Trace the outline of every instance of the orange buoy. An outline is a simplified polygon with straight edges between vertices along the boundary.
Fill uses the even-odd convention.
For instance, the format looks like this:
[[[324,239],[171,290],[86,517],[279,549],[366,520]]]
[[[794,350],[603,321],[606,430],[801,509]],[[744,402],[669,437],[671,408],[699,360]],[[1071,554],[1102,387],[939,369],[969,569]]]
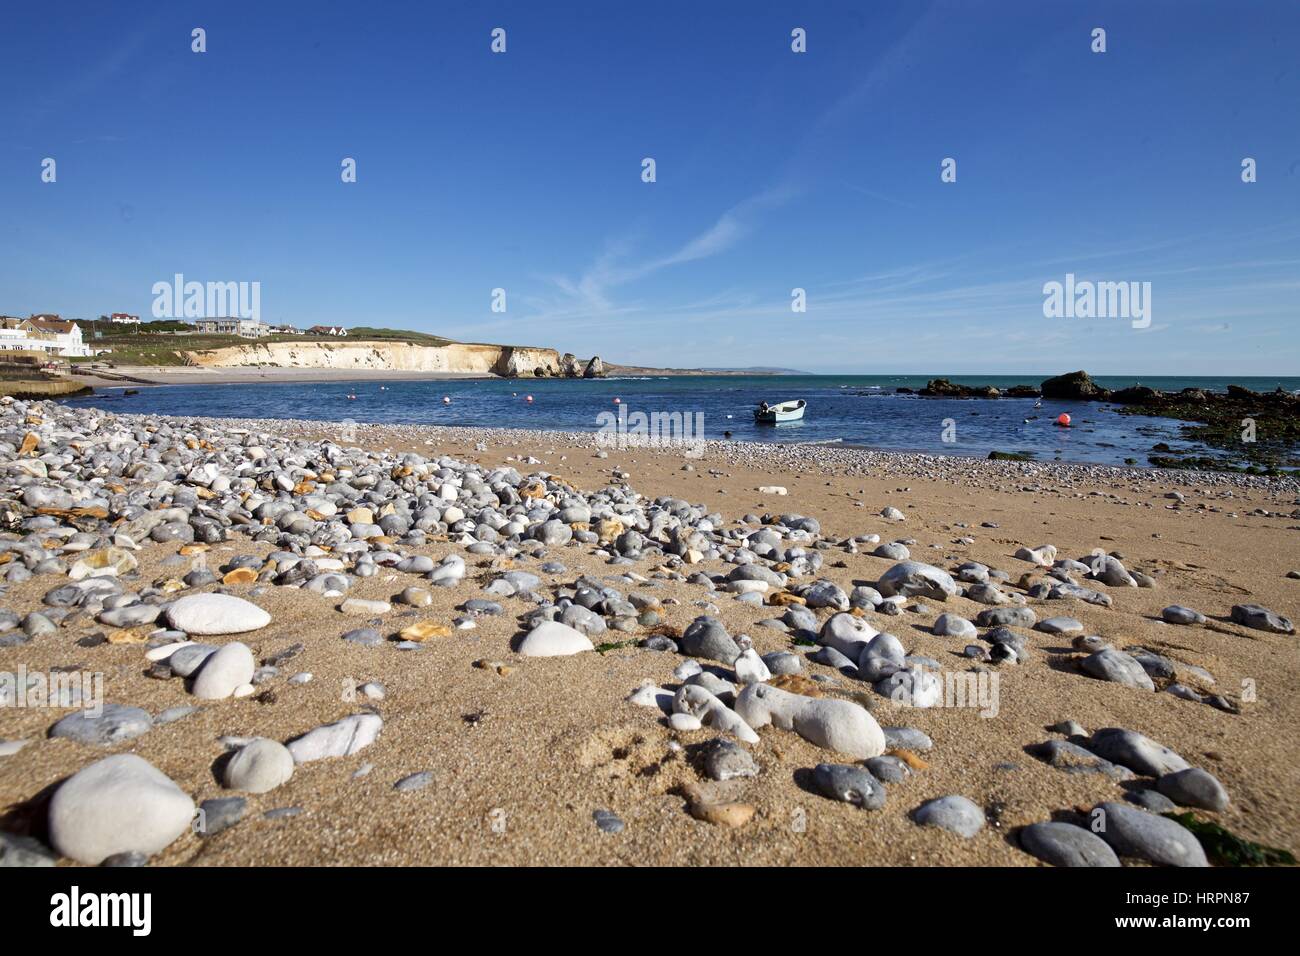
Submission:
[[[1070,415],[1066,413],[1062,413],[1056,420],[1056,422],[1059,426],[1068,427],[1071,425],[1071,419]]]
[[[449,396],[444,396],[443,401],[444,404],[448,405],[452,402]]]
[[[526,401],[527,403],[531,403],[533,402],[533,398],[531,395],[527,395],[529,396],[526,396]]]
[[[617,397],[613,398],[613,403],[617,405],[621,403],[621,399]]]

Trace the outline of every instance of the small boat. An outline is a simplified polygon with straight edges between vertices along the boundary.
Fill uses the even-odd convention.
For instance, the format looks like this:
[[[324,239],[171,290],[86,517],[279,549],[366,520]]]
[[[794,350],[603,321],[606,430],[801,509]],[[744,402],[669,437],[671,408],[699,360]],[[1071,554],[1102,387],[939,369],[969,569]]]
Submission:
[[[802,420],[807,403],[803,400],[795,400],[770,405],[764,401],[755,411],[755,421],[764,424],[774,424]]]

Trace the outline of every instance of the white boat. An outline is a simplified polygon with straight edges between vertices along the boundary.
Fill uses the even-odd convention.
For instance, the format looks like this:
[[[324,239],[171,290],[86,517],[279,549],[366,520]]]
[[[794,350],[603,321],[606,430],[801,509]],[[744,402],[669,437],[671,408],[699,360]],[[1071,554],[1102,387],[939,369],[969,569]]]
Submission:
[[[759,423],[774,424],[802,420],[807,403],[803,400],[794,400],[770,405],[764,401],[755,411],[755,420]]]

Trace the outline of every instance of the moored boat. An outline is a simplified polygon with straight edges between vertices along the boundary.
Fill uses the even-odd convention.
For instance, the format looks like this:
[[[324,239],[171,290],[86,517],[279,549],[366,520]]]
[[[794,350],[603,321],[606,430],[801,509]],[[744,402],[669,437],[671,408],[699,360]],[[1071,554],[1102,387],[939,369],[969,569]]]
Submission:
[[[774,424],[797,421],[803,418],[807,403],[801,399],[772,404],[764,402],[755,410],[755,421],[761,424]]]

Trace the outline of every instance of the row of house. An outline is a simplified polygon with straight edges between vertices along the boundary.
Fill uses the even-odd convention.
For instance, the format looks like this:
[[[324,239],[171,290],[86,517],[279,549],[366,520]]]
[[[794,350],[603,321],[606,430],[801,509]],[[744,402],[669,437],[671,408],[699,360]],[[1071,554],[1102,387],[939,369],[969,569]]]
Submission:
[[[258,338],[276,334],[288,334],[292,335],[305,334],[345,337],[349,334],[346,328],[339,326],[312,326],[304,332],[291,325],[281,325],[271,326],[254,319],[230,317],[211,319],[201,319],[194,321],[195,329],[198,333],[235,335],[246,338]]]
[[[83,341],[81,329],[75,321],[65,320],[55,314],[39,314],[25,318],[6,316],[0,316],[0,349],[12,351],[35,351],[63,357],[86,357],[93,354],[93,350]]]

